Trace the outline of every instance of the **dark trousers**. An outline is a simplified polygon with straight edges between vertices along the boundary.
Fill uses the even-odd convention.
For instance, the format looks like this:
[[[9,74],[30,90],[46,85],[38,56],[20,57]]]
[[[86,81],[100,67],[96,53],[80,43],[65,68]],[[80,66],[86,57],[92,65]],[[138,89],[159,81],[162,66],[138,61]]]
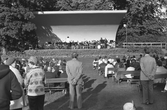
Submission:
[[[153,80],[141,80],[142,89],[143,101],[142,99],[143,103],[153,103]]]
[[[30,110],[44,110],[44,103],[45,95],[41,95],[37,96],[28,96],[29,104],[29,106]]]

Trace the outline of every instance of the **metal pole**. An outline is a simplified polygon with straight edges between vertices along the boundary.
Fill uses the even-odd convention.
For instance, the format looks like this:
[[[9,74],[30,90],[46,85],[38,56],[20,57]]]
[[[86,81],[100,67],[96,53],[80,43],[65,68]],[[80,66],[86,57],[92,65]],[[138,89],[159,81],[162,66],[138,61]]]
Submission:
[[[128,47],[127,40],[127,26],[125,27],[126,29],[126,49]]]

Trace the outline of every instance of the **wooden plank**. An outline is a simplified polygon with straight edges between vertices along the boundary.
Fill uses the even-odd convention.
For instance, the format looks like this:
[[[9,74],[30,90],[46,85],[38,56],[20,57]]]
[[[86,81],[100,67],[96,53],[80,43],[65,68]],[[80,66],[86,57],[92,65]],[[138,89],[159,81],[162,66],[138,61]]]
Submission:
[[[132,83],[133,82],[133,78],[126,78],[126,76],[124,75],[131,74],[132,77],[139,76],[140,76],[140,71],[118,71],[117,75],[115,76],[118,78],[116,78],[118,81],[119,84],[119,79],[123,78],[124,79],[129,79],[129,82]],[[135,78],[135,82],[138,82],[140,80],[136,79]]]
[[[119,76],[124,75],[124,76],[128,74],[131,74],[133,76],[140,76],[140,71],[118,71],[117,74]]]
[[[50,79],[46,79],[46,84],[51,84],[60,83],[67,82],[67,78],[48,78]],[[57,86],[51,86],[51,87],[48,85],[45,86],[45,91],[50,91],[48,92],[52,93],[52,91],[57,90],[66,90],[66,88],[65,87]]]
[[[57,86],[53,87],[45,87],[45,89],[65,89],[65,87]]]
[[[167,73],[163,73],[161,74],[155,74],[154,78],[156,79],[159,78],[167,78]]]
[[[67,78],[48,78],[50,79],[46,79],[46,84],[55,83],[67,82]]]

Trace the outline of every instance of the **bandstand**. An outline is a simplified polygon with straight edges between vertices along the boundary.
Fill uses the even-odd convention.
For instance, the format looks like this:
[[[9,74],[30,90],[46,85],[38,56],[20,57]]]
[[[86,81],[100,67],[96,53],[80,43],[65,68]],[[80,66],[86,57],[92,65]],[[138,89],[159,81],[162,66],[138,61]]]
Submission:
[[[59,40],[64,41],[65,41],[67,37],[68,36],[69,36],[71,40],[78,41],[80,40],[83,41],[87,40],[88,41],[94,40],[94,38],[100,40],[100,38],[107,38],[107,39],[115,41],[116,37],[117,30],[120,23],[127,11],[125,10],[110,10],[106,11],[102,10],[103,11],[51,11],[35,12],[35,19],[31,20],[36,24],[37,28],[36,33],[40,40],[40,42],[44,42],[48,41],[49,42],[55,40],[56,37],[61,39]]]

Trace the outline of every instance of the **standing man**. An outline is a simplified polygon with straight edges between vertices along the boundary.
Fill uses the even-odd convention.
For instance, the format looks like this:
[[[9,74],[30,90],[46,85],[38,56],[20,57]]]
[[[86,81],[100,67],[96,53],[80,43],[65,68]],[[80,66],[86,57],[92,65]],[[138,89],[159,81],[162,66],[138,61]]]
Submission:
[[[78,54],[74,52],[73,54],[72,52],[72,60],[68,61],[66,65],[66,72],[68,76],[68,80],[70,89],[69,94],[70,92],[70,99],[69,108],[72,109],[74,108],[74,104],[75,94],[76,91],[77,99],[77,103],[78,109],[81,109],[82,107],[82,85],[83,81],[81,76],[83,71],[82,62],[78,61]]]
[[[145,54],[145,56],[141,58],[140,62],[141,70],[140,78],[142,87],[143,100],[142,101],[143,104],[152,104],[153,102],[153,84],[154,76],[156,72],[156,62],[154,58],[149,55],[149,51],[146,47],[144,50]]]

